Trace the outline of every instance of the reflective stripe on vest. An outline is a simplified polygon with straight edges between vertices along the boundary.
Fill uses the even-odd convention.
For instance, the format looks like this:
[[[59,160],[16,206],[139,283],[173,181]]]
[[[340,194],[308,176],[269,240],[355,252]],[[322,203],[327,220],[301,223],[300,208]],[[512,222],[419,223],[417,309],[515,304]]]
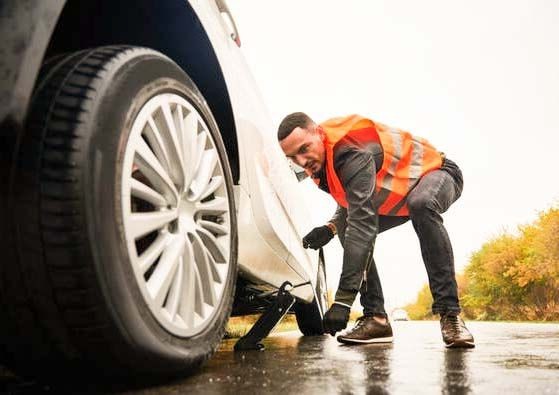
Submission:
[[[405,198],[423,175],[430,171],[440,168],[442,164],[441,154],[426,140],[412,135],[408,132],[392,128],[357,115],[351,115],[347,117],[330,119],[320,125],[325,133],[324,139],[326,154],[326,177],[330,193],[341,206],[348,207],[344,189],[334,169],[333,160],[334,147],[342,138],[347,137],[364,144],[374,141],[380,142],[383,149],[383,164],[377,171],[374,201],[380,215],[401,216],[407,216],[409,213]]]

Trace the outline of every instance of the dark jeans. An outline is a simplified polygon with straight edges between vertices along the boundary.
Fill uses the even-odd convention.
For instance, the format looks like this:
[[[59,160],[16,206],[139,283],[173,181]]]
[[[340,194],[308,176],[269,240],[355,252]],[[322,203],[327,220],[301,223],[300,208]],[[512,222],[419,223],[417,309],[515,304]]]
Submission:
[[[411,219],[412,224],[419,239],[423,259],[428,275],[429,285],[434,301],[432,308],[433,313],[460,312],[452,246],[441,216],[460,196],[463,188],[463,180],[461,171],[455,163],[446,158],[441,169],[427,173],[408,194],[407,203],[409,210],[409,217],[401,217],[379,216],[379,233],[404,223]],[[374,314],[385,315],[383,294],[381,284],[374,261],[370,265],[366,280],[361,287],[361,302],[366,316]]]

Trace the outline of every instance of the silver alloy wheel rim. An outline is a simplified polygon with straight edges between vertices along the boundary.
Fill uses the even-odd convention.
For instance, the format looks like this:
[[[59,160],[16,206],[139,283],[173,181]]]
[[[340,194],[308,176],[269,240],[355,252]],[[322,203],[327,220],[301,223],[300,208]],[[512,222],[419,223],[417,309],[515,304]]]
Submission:
[[[160,324],[174,335],[181,337],[192,336],[204,330],[218,309],[229,274],[231,239],[230,209],[223,166],[211,133],[198,111],[182,97],[171,93],[164,93],[153,97],[143,106],[134,121],[125,151],[122,178],[122,205],[124,229],[128,252],[138,286],[153,315]]]

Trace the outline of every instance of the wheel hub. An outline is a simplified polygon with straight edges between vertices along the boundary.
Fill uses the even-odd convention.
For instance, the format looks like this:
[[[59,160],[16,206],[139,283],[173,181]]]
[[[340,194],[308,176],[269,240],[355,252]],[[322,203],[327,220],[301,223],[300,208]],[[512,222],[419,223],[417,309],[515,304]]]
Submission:
[[[189,201],[184,197],[179,201],[178,212],[178,233],[183,234],[183,235],[189,232],[194,232],[196,228],[195,218],[195,214],[196,210],[194,202]]]

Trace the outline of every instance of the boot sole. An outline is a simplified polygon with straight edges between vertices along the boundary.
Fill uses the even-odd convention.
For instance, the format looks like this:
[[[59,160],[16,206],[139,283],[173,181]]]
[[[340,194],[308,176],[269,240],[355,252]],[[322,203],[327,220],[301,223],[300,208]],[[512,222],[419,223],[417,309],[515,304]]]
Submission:
[[[475,347],[475,343],[474,342],[464,341],[457,341],[452,343],[446,344],[445,345],[446,348],[473,348]]]
[[[337,339],[339,342],[347,344],[361,344],[382,343],[392,343],[393,341],[393,337],[390,337],[376,338],[364,340],[358,339],[351,339],[338,336]]]

